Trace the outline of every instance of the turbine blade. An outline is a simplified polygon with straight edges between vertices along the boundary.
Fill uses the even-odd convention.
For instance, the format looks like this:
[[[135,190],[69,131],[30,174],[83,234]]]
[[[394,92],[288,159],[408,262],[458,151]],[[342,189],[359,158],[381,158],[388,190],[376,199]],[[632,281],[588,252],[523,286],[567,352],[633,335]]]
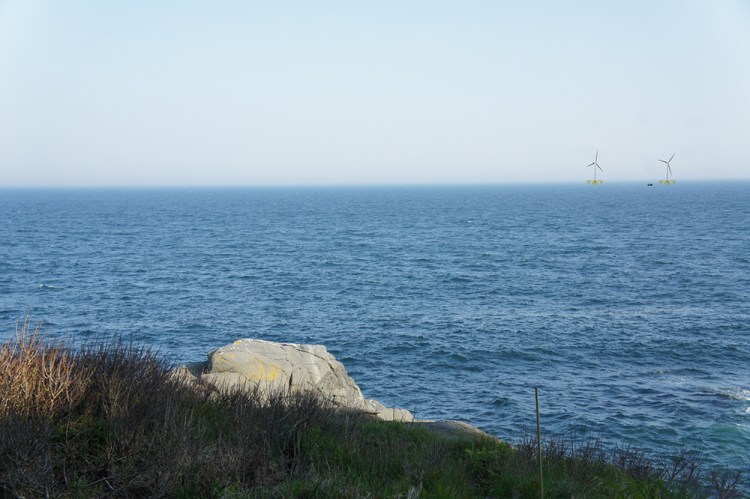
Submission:
[[[595,165],[599,168],[599,170],[603,172],[603,170],[599,165]]]
[[[662,162],[666,164],[668,164],[668,162],[664,160],[659,159],[658,161]]]
[[[671,168],[669,164],[667,164],[668,169],[670,173],[671,175],[672,173],[672,172]]]
[[[672,153],[674,154],[670,157],[669,162],[671,162],[671,161],[674,157],[676,153]]]
[[[595,164],[598,160],[598,149],[596,150],[595,159]]]
[[[594,162],[592,163],[587,165],[587,167],[593,166],[597,164]]]

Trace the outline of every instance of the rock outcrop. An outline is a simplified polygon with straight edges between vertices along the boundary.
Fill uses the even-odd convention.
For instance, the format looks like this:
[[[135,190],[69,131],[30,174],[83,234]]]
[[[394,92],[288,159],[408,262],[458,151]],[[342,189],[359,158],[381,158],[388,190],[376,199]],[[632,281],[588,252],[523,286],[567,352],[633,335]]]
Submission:
[[[383,420],[410,422],[415,420],[409,410],[386,407],[378,401],[366,399],[355,382],[347,373],[343,365],[322,345],[309,345],[278,343],[255,339],[241,339],[208,354],[208,362],[188,364],[177,369],[175,374],[186,379],[199,379],[222,389],[249,388],[269,392],[281,390],[300,391],[310,391],[332,400],[338,407],[372,414]]]

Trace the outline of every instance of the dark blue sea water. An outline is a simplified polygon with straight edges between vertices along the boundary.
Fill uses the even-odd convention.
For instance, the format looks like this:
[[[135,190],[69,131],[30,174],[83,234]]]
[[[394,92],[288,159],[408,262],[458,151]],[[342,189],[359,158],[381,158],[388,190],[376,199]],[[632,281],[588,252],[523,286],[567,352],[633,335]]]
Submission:
[[[419,418],[460,418],[511,441],[535,429],[534,386],[540,386],[543,431],[549,435],[595,435],[610,443],[628,443],[661,453],[684,445],[700,451],[711,465],[740,470],[750,467],[750,183],[683,183],[671,186],[621,185],[573,185],[468,187],[203,189],[193,190],[1,190],[0,200],[0,335],[10,337],[26,312],[49,323],[51,334],[123,335],[157,348],[177,362],[203,359],[207,351],[242,337],[324,344],[342,361],[368,397],[412,410]]]

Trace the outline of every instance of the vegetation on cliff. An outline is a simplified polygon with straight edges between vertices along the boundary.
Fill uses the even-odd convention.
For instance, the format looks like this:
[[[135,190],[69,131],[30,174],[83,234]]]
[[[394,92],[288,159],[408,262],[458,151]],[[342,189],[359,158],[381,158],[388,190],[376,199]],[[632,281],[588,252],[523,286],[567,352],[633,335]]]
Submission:
[[[188,385],[172,374],[164,359],[149,350],[122,342],[91,343],[74,349],[62,341],[46,341],[38,328],[32,331],[27,321],[13,340],[0,346],[0,496],[17,497],[165,496],[176,497],[540,497],[536,442],[527,439],[515,447],[492,439],[447,437],[416,425],[379,421],[360,415],[335,410],[329,402],[306,394],[279,393],[267,398],[240,391],[220,392],[208,385]],[[711,494],[729,498],[735,493],[736,483],[716,475],[713,490],[703,488],[698,465],[683,454],[667,466],[656,466],[641,453],[629,450],[607,452],[597,445],[572,446],[552,440],[543,446],[545,496],[700,497]]]

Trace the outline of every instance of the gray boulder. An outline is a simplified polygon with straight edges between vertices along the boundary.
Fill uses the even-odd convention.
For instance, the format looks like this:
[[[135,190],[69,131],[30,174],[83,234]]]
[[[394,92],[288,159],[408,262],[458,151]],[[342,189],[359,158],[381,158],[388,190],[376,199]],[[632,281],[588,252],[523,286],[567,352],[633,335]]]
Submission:
[[[373,414],[382,420],[414,421],[413,415],[405,409],[388,408],[376,401],[366,399],[353,379],[348,375],[344,366],[322,345],[308,345],[272,342],[255,339],[240,339],[229,345],[224,346],[208,354],[208,361],[203,367],[192,363],[176,371],[184,380],[194,378],[211,384],[219,389],[257,388],[266,393],[283,390],[312,392],[329,399],[340,408]]]

